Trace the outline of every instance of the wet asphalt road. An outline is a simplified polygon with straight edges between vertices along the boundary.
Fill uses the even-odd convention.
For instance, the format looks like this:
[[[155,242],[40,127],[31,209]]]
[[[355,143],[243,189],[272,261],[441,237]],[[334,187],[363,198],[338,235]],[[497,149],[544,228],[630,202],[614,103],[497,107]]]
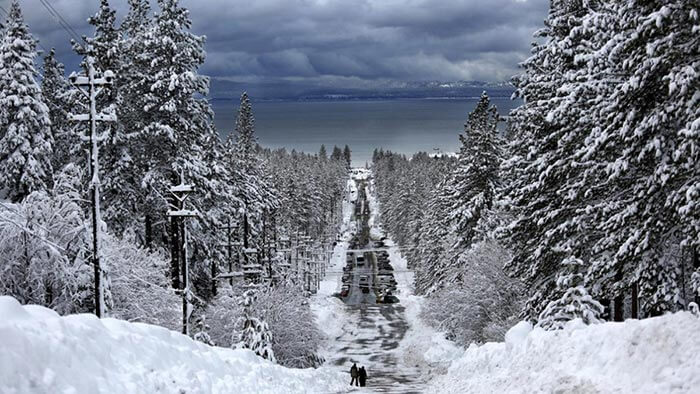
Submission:
[[[377,281],[377,255],[384,246],[379,240],[370,239],[368,226],[369,212],[364,183],[359,183],[355,217],[358,221],[358,232],[351,241],[346,261],[350,261],[352,267],[349,294],[343,298],[349,317],[348,327],[344,327],[344,333],[333,341],[333,353],[336,355],[327,361],[332,364],[347,367],[349,385],[350,381],[349,370],[354,361],[358,367],[365,366],[368,376],[366,389],[384,393],[420,393],[424,383],[418,370],[401,364],[394,351],[404,337],[409,327],[406,320],[404,307],[399,304],[378,304],[376,299]],[[370,293],[362,293],[360,286],[360,276],[367,276]],[[373,251],[353,253],[352,249],[374,249],[378,252]],[[364,264],[357,266],[357,256],[363,256]]]

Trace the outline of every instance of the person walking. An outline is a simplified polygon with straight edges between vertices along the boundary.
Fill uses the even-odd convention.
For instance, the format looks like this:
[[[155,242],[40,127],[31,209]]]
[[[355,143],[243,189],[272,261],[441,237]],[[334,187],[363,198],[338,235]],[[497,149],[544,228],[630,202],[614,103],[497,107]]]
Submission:
[[[355,363],[354,362],[350,370],[351,378],[351,382],[350,384],[352,387],[353,383],[357,386],[359,385],[358,376],[359,376],[359,372],[357,367]]]
[[[365,387],[366,384],[367,374],[365,369],[363,365],[359,370],[359,381],[360,387]]]

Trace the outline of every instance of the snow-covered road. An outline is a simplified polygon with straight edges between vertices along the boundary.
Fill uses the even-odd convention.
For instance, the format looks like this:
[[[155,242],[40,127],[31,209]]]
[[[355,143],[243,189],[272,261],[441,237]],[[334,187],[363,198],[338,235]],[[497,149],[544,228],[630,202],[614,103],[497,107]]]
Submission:
[[[313,309],[319,320],[319,324],[329,337],[324,353],[327,368],[337,369],[346,373],[348,386],[350,382],[349,369],[353,362],[367,369],[368,376],[367,387],[358,390],[369,392],[421,393],[425,391],[425,383],[437,367],[444,371],[447,364],[444,359],[452,359],[461,354],[460,350],[442,339],[441,335],[419,323],[418,315],[422,298],[412,295],[413,275],[406,267],[406,262],[391,241],[378,242],[384,236],[376,220],[376,202],[370,194],[370,182],[365,182],[366,172],[349,184],[353,202],[346,205],[344,215],[344,239],[335,249],[329,273],[321,284],[321,290],[313,302]],[[340,289],[342,268],[345,264],[349,244],[353,249],[371,249],[364,254],[369,257],[367,264],[359,269],[367,274],[375,270],[376,261],[373,250],[382,249],[387,251],[397,281],[399,304],[377,304],[373,302],[356,302],[360,300],[374,300],[374,294],[357,294],[359,288],[355,274],[350,296],[344,302],[332,295]],[[359,212],[361,217],[355,217],[354,212]],[[370,207],[368,211],[361,207]],[[356,292],[353,297],[353,287]]]

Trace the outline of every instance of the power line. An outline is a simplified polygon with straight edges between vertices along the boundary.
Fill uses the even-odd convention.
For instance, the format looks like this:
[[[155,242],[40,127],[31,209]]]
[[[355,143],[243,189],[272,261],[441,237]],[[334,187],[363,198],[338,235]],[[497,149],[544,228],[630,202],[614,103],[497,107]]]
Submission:
[[[49,13],[69,35],[73,37],[78,45],[80,45],[79,42],[84,40],[75,30],[55,8],[46,0],[40,0],[40,2]]]

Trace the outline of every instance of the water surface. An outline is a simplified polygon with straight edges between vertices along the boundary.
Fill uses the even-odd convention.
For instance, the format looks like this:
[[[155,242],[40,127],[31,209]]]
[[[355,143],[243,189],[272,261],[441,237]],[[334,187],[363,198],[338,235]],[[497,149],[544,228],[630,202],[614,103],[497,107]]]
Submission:
[[[402,153],[411,154],[418,151],[434,151],[453,152],[459,150],[458,134],[463,131],[463,126],[468,114],[475,107],[478,98],[470,99],[435,99],[360,101],[301,101],[279,102],[256,102],[252,104],[256,122],[256,132],[260,143],[264,146],[274,148],[284,147],[312,153],[317,152],[321,144],[325,144],[329,153],[334,145],[342,146],[349,145],[352,151],[353,165],[360,166],[370,160],[375,147]],[[215,124],[223,137],[234,129],[238,101],[233,100],[211,100],[215,114]],[[505,115],[520,103],[504,98],[493,98],[492,103],[498,107],[500,113]]]

